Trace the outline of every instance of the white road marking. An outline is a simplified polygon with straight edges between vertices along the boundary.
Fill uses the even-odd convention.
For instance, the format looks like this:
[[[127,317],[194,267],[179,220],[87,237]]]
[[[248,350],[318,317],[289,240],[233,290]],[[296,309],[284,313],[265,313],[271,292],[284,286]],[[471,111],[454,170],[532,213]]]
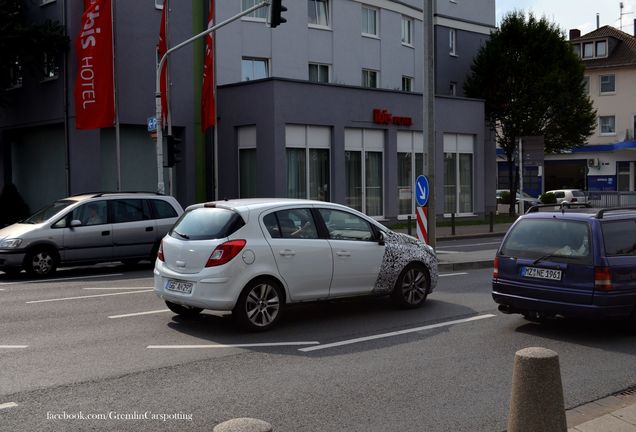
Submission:
[[[0,404],[0,410],[5,409],[16,407],[18,406],[18,404],[13,402],[8,402],[10,403],[6,403]]]
[[[92,295],[71,297],[49,299],[43,300],[29,301],[25,304],[30,304],[50,302],[60,301],[81,299],[101,297],[121,295],[130,294],[144,293],[153,291],[151,288],[146,290],[142,290],[122,292],[105,294]]]
[[[5,291],[5,289],[1,288],[0,287],[0,291]]]
[[[468,318],[444,322],[431,325],[408,329],[387,333],[358,338],[354,339],[337,342],[299,349],[299,351],[307,352],[325,349],[352,344],[378,339],[391,337],[426,330],[443,327],[494,317],[496,315],[490,314],[486,314]]]
[[[98,287],[82,288],[85,290],[133,290],[147,289],[151,289],[155,288],[149,286],[147,287]]]
[[[437,275],[440,277],[457,276],[462,275],[466,275],[469,273],[465,272],[458,272],[456,273],[441,274]]]
[[[243,344],[218,344],[196,345],[148,345],[147,349],[199,349],[222,348],[233,348],[256,347],[264,347],[287,346],[312,345],[318,345],[319,341],[310,341],[308,342],[285,342],[265,343]]]
[[[97,275],[93,275],[73,277],[62,278],[46,279],[30,280],[10,282],[6,282],[0,283],[0,285],[30,284],[35,283],[51,282],[62,281],[83,279],[94,278],[99,278],[115,276],[123,276],[123,273],[117,273],[115,274]]]
[[[452,251],[436,250],[435,252],[438,254],[457,254],[461,252],[456,251]]]
[[[28,347],[28,345],[0,345],[0,349],[23,349]]]
[[[500,244],[501,242],[502,241],[497,241],[495,242],[473,243],[461,245],[445,245],[442,247],[447,248],[456,248],[474,246],[480,246],[485,245]]]
[[[166,312],[170,312],[170,310],[168,309],[161,309],[163,310],[158,310],[142,312],[126,314],[118,315],[108,316],[108,318],[113,319],[129,317],[135,316],[139,316],[153,314],[161,313]]]

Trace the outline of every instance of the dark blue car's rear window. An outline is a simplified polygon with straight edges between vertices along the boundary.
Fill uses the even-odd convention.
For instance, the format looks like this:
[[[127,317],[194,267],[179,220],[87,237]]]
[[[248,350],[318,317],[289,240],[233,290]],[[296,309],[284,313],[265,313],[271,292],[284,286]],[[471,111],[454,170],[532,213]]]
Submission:
[[[589,224],[585,222],[559,219],[528,219],[521,220],[513,226],[501,249],[501,255],[521,258],[536,259],[540,257],[546,257],[553,261],[573,262],[583,264],[591,264],[592,260]]]
[[[611,221],[603,222],[601,227],[603,235],[605,251],[606,255],[636,255],[636,220],[620,220],[618,221]]]

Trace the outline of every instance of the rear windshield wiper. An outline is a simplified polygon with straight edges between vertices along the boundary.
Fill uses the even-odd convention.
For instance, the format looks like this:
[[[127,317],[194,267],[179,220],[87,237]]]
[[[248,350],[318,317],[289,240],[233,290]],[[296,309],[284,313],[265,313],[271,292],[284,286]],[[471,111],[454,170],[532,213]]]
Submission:
[[[533,261],[533,265],[535,265],[542,261],[552,257],[566,257],[563,255],[551,253],[541,256]]]
[[[189,236],[185,234],[180,233],[175,230],[173,230],[174,233],[185,239],[190,239],[190,236]]]

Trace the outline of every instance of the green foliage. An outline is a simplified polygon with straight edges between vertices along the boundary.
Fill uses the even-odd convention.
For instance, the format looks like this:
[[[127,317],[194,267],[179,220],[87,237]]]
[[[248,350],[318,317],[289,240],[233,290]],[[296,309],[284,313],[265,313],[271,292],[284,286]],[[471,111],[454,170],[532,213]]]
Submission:
[[[544,193],[540,195],[539,200],[544,204],[556,204],[556,198],[555,194],[550,192],[551,193]]]

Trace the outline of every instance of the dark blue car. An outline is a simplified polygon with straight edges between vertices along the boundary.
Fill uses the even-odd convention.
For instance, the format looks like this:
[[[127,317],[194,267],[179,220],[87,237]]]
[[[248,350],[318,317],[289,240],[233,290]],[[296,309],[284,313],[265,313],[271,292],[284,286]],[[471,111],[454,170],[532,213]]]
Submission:
[[[557,316],[620,319],[629,319],[636,325],[636,209],[609,209],[581,212],[562,211],[532,212],[522,216],[510,227],[495,257],[493,276],[493,298],[502,312],[523,314],[527,319],[535,321]]]

